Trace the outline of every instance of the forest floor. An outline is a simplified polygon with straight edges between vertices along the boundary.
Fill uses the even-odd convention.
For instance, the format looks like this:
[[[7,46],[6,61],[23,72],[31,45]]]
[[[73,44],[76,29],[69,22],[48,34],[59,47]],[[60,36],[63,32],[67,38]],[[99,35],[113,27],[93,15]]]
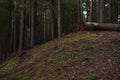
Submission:
[[[29,50],[27,50],[25,54],[18,57],[16,57],[0,65],[0,80],[120,80],[120,32],[109,31],[89,32],[85,31],[83,32],[73,33],[65,36],[59,39],[56,39],[49,42],[40,46],[39,45]]]

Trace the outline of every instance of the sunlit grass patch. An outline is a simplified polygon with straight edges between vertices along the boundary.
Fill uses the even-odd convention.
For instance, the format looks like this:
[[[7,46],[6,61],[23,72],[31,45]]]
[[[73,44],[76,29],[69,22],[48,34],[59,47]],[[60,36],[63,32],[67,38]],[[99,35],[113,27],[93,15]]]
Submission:
[[[101,39],[101,36],[99,34],[93,33],[91,34],[83,35],[79,37],[79,42],[86,41],[87,40],[88,41],[89,40],[93,42],[93,41],[97,41]]]
[[[95,40],[93,41],[100,40],[101,39],[100,35],[93,33],[94,34],[90,34],[85,37],[89,40]]]

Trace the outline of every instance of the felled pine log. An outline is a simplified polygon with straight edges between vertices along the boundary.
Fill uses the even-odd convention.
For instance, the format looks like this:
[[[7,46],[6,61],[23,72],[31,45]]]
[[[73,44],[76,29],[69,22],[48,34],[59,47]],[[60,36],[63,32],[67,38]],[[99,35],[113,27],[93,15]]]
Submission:
[[[91,22],[87,22],[83,24],[81,24],[80,29],[81,30],[107,30],[116,31],[120,31],[120,24],[116,24],[108,23],[97,23]]]

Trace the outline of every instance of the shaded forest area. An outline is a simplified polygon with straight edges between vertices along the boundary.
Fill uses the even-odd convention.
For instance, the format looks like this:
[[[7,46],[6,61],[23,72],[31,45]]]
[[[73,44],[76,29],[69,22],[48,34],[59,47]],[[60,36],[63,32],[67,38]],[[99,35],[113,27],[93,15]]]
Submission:
[[[59,38],[67,34],[76,32],[80,31],[80,24],[81,26],[82,22],[86,22],[91,21],[89,22],[106,23],[112,23],[119,24],[120,22],[120,1],[118,0],[0,0],[0,62],[4,61],[8,59],[17,55],[20,55],[24,54],[26,50],[33,47],[33,46],[42,44],[47,42],[56,38]]]

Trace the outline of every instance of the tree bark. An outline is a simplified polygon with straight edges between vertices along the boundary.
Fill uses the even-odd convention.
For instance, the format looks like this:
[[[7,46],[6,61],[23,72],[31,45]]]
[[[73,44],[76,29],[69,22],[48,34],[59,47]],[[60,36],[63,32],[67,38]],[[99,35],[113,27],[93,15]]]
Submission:
[[[18,53],[21,54],[22,53],[23,45],[23,35],[25,24],[25,0],[22,0],[22,7],[21,12],[21,16],[20,29],[19,42]]]
[[[120,24],[116,24],[108,23],[96,23],[90,22],[86,22],[85,25],[84,23],[82,28],[81,26],[81,30],[89,30],[87,29],[91,30],[89,29],[98,30],[105,30],[116,31],[120,31]]]
[[[104,19],[105,9],[105,0],[100,0],[100,10],[99,19],[99,23],[104,23]]]
[[[93,0],[90,0],[90,20],[88,20],[92,22],[92,18],[93,10]]]
[[[54,6],[53,8],[54,4],[54,0],[50,0],[50,13],[51,25],[51,33],[52,37],[51,35],[52,39],[54,39],[54,8],[53,10]]]
[[[97,0],[97,22],[102,23],[104,23],[104,19],[105,11],[105,0]]]
[[[110,5],[111,13],[110,11],[111,17],[110,15],[111,19],[111,23],[118,23],[118,17],[119,13],[118,15],[119,9],[118,10],[119,2],[118,0],[111,0]]]
[[[61,36],[61,0],[58,0],[58,38],[62,37]]]
[[[79,25],[81,25],[82,21],[83,23],[82,18],[82,0],[78,0],[78,24],[77,31],[79,31]]]
[[[100,9],[99,11],[100,7],[100,0],[97,0],[96,6],[97,14],[96,13],[97,17],[97,22],[99,22],[99,21]]]
[[[31,48],[35,43],[35,32],[36,20],[36,0],[31,0],[31,9],[32,7],[31,12]]]

